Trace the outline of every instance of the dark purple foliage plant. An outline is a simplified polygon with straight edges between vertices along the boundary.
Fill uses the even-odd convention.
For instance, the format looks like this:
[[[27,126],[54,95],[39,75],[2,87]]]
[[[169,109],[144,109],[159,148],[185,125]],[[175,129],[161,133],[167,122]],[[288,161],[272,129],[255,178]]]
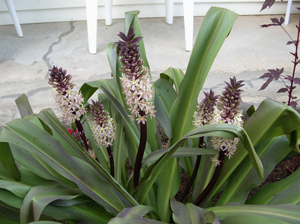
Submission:
[[[293,62],[293,68],[292,75],[285,75],[284,72],[284,68],[278,69],[279,68],[273,69],[269,69],[268,72],[259,77],[260,78],[266,78],[267,80],[261,87],[258,91],[263,90],[273,81],[279,80],[283,82],[284,87],[279,89],[276,93],[287,93],[288,97],[288,98],[287,102],[283,102],[295,109],[296,109],[299,99],[296,98],[298,97],[293,95],[293,91],[296,87],[296,85],[300,85],[300,78],[296,76],[296,68],[297,66],[300,62],[298,55],[299,42],[300,26],[300,16],[298,25],[296,25],[297,31],[297,37],[295,41],[282,25],[284,22],[284,20],[282,16],[279,21],[277,18],[271,18],[272,23],[271,24],[267,24],[261,25],[262,28],[266,28],[272,26],[280,26],[288,36],[290,40],[287,43],[287,45],[294,45],[295,49],[291,54],[293,57],[292,64]],[[262,8],[262,10],[266,8],[268,6],[270,7],[274,2],[271,4],[271,1],[266,0]],[[296,9],[300,10],[299,8]]]

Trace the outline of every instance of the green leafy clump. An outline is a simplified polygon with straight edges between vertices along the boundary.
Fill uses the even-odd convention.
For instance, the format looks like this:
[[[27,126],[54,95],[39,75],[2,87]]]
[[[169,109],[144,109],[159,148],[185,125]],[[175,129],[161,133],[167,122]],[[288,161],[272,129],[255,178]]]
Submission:
[[[148,64],[137,15],[138,11],[127,12],[125,17],[125,32],[118,34],[122,41],[108,45],[107,53],[114,78],[89,82],[82,85],[78,92],[82,97],[81,105],[87,111],[74,120],[80,137],[75,139],[65,128],[51,109],[46,109],[37,114],[33,114],[26,97],[22,96],[17,101],[23,118],[6,123],[0,133],[0,220],[4,223],[54,223],[58,222],[99,224],[104,223],[253,223],[298,223],[300,219],[299,211],[300,195],[298,185],[300,171],[296,171],[278,185],[269,184],[259,190],[252,199],[246,200],[249,191],[259,185],[279,162],[288,156],[291,150],[299,151],[298,141],[300,137],[300,115],[290,107],[269,99],[264,100],[257,109],[252,112],[242,127],[231,121],[241,113],[240,91],[241,83],[234,78],[225,86],[225,93],[217,100],[212,92],[206,94],[206,100],[199,107],[197,99],[216,55],[229,34],[238,15],[226,9],[212,7],[205,16],[188,65],[186,73],[174,68],[166,69],[155,82],[151,81],[151,71]],[[213,149],[210,140],[213,136],[222,139],[239,139],[234,156],[222,159],[222,166],[217,166],[211,161],[211,157],[225,152],[220,146],[218,150]],[[184,170],[191,179],[188,189],[193,188],[193,194],[186,197],[187,203],[178,202],[173,199],[180,185],[180,175]],[[51,72],[61,74],[61,79],[71,83],[71,79],[65,70],[56,67]],[[88,102],[97,89],[103,90],[98,95],[98,100],[89,107]],[[165,133],[169,139],[167,148],[162,149],[160,138]],[[214,206],[212,199],[222,190],[222,195]],[[66,84],[57,95],[67,96]],[[72,106],[68,111],[71,115],[78,110]],[[52,86],[58,79],[53,76],[49,81]],[[193,122],[194,116],[200,119],[195,128]],[[209,122],[214,121],[219,110],[220,122]],[[164,132],[157,132],[158,122]],[[73,105],[73,101],[63,106],[67,108]],[[102,131],[95,131],[95,124],[100,127]],[[107,144],[99,144],[99,139],[104,140]],[[147,98],[148,107],[142,106]],[[197,198],[201,195],[201,200],[196,204]],[[138,119],[147,114],[147,119]],[[132,166],[135,174],[129,173]],[[137,98],[129,97],[133,92]],[[135,82],[129,88],[129,81]],[[105,126],[114,127],[108,130]],[[293,196],[289,196],[292,188]],[[124,76],[127,80],[125,86]]]

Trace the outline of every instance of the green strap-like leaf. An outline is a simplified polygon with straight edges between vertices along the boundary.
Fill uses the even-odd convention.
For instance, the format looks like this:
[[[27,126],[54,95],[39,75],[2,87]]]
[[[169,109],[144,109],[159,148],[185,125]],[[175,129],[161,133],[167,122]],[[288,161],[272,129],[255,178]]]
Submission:
[[[124,170],[126,165],[125,166],[126,162],[127,154],[127,149],[125,140],[125,136],[124,127],[122,123],[122,122],[119,123],[116,134],[117,138],[114,141],[114,154],[115,174],[115,178],[117,182],[122,183],[123,181],[123,184],[124,188],[127,181],[127,174],[126,170]],[[125,175],[125,176],[123,175],[124,173]]]
[[[38,186],[31,188],[31,189],[26,196],[23,201],[21,208],[21,214],[20,221],[21,219],[21,224],[25,224],[31,221],[38,221],[45,207],[52,202],[56,200],[70,200],[76,198],[78,195],[78,191],[74,191],[74,190],[55,187],[47,186]]]
[[[176,90],[178,91],[179,89],[180,84],[184,77],[184,73],[179,69],[173,68],[171,67],[167,69],[167,70],[160,74],[160,78],[168,80],[172,85],[174,82]]]
[[[172,133],[170,121],[169,117],[163,105],[161,100],[159,98],[157,94],[158,93],[154,93],[156,94],[155,101],[155,109],[157,112],[155,116],[162,128],[164,132],[170,140],[171,136],[172,138]]]
[[[187,133],[194,128],[192,124],[194,110],[196,109],[198,96],[202,88],[208,73],[217,54],[224,41],[228,35],[238,15],[235,13],[228,10],[215,7],[211,7],[207,13],[203,21],[193,49],[189,62],[186,73],[180,84],[176,99],[172,106],[170,118],[173,136],[171,140],[171,145],[173,145]],[[178,162],[174,159],[170,161],[165,170],[169,170],[169,174],[165,174],[166,177],[174,178],[175,174],[175,170],[171,168]],[[165,194],[163,198],[159,199],[166,205],[169,203],[169,198],[175,196],[171,194]],[[165,191],[171,193],[171,189],[158,189],[158,191]],[[173,186],[169,184],[168,188],[173,188]],[[171,178],[168,182],[172,182]]]
[[[298,141],[300,137],[300,114],[292,108],[286,105],[271,99],[265,99],[260,105],[253,115],[249,119],[245,121],[244,127],[251,139],[254,145],[264,141],[271,138],[282,135],[286,135],[290,141],[290,147],[295,151],[300,152],[299,148]]]
[[[263,180],[258,177],[250,161],[246,157],[239,166],[233,173],[228,183],[225,188],[221,197],[215,205],[222,205],[231,203],[236,202],[244,204],[249,193],[253,188],[257,187],[261,184]],[[256,146],[256,151],[258,155],[264,166],[264,174],[265,178],[271,173],[275,166],[285,158],[288,154],[290,152],[289,143],[285,136],[279,136],[279,137],[268,140]]]
[[[300,176],[300,169],[297,169],[297,170],[287,177],[282,180],[279,181],[274,183],[269,183],[261,187],[255,195],[250,199],[246,201],[246,204],[267,204],[278,194],[287,194],[285,195],[283,200],[289,199],[290,201],[286,203],[292,203],[295,199],[299,198],[299,193],[298,195],[296,191],[298,190],[297,188],[294,192],[290,187],[294,187],[299,188]],[[286,197],[290,194],[291,197]]]
[[[32,114],[33,114],[33,111],[30,104],[28,100],[28,97],[24,94],[22,94],[22,95],[18,97],[15,101],[16,104],[20,113],[21,117],[23,118]]]
[[[125,20],[124,33],[127,34],[131,26],[134,26],[134,31],[136,35],[136,37],[141,37],[143,36],[141,30],[138,18],[138,14],[141,13],[137,10],[133,11],[130,11],[125,13]],[[149,64],[146,55],[146,53],[143,39],[138,43],[139,47],[139,50],[141,54],[141,58],[142,58],[144,62],[143,66],[147,67],[150,70]]]
[[[202,155],[214,155],[218,154],[218,151],[211,149],[198,148],[186,147],[179,147],[177,151],[173,154],[172,158],[184,157]],[[143,166],[149,163],[153,162],[157,160],[164,154],[169,150],[166,148],[164,148],[156,151],[150,154],[144,159],[143,160],[142,165],[143,163]]]
[[[279,220],[262,216],[258,215],[235,215],[222,220],[222,224],[252,224],[256,223],[273,224],[287,224],[289,223]]]
[[[19,224],[20,222],[20,214],[19,209],[12,207],[2,202],[2,200],[0,200],[0,223],[7,224]]]
[[[10,149],[9,143],[5,142],[0,142],[0,161],[12,178],[14,178],[16,181],[20,181],[21,179],[21,175],[19,170],[16,164],[15,165],[15,161]],[[0,135],[1,137],[1,132]]]
[[[114,218],[110,220],[111,221],[107,224],[114,224],[129,223],[148,224],[146,223],[160,224],[164,224],[164,222],[161,222],[151,219],[144,218],[145,215],[150,212],[153,212],[154,210],[153,208],[149,206],[139,205],[131,208],[126,208]]]
[[[86,120],[83,126],[87,139],[89,139],[89,143],[93,150],[99,162],[104,169],[109,172],[109,168],[108,163],[109,160],[106,148],[105,146],[101,147],[99,147],[96,143],[95,139],[93,135],[92,127],[92,123],[90,119],[89,119],[87,120]]]
[[[252,156],[255,161],[257,167],[257,171],[263,176],[263,169],[261,164],[255,152],[251,142],[246,132],[240,127],[234,125],[226,124],[219,124],[215,125],[209,125],[200,127],[195,129],[187,134],[169,148],[168,152],[163,155],[160,159],[149,167],[146,171],[144,177],[142,177],[140,181],[140,185],[136,188],[137,200],[141,203],[143,203],[148,193],[156,179],[164,167],[172,156],[181,145],[187,138],[198,138],[202,136],[212,136],[210,135],[226,138],[232,138],[239,137],[242,143],[247,150],[253,154]]]
[[[127,131],[127,135],[128,139],[132,144],[135,147],[131,149],[133,150],[133,156],[129,158],[132,164],[134,164],[135,158],[136,153],[137,155],[137,150],[139,139],[139,132],[137,128],[133,122],[132,122],[127,113],[125,109],[121,104],[105,87],[101,86],[101,88],[103,91],[108,97],[117,109],[121,115],[122,116],[124,125]]]
[[[238,215],[239,216],[253,215],[258,216],[262,216],[268,218],[282,221],[291,224],[296,224],[300,223],[300,206],[288,204],[284,204],[280,205],[234,205],[218,206],[206,208],[207,211],[213,211],[217,216],[221,220],[225,219],[225,218]],[[256,223],[265,223],[263,222],[253,222]],[[274,222],[267,222],[271,224]],[[266,220],[265,218],[261,220]]]
[[[211,7],[207,13],[203,21],[192,52],[185,76],[180,85],[177,98],[174,103],[171,112],[171,122],[173,133],[172,144],[179,140],[182,136],[193,128],[192,124],[193,114],[197,104],[197,98],[204,83],[207,75],[218,52],[229,33],[234,23],[238,16],[237,14],[229,10],[215,7]]]
[[[30,189],[32,187],[19,182],[14,182],[0,179],[0,187],[1,189],[5,189],[11,192],[21,199],[25,197],[25,196],[28,192]]]
[[[71,156],[64,151],[59,142],[46,132],[41,129],[37,128],[37,126],[25,120],[19,119],[20,120],[15,120],[5,125],[2,131],[1,140],[3,140],[12,143],[20,142],[18,143],[25,149],[35,154],[50,165],[55,170],[63,176],[74,182],[82,191],[107,209],[112,213],[116,213],[124,208],[124,206],[120,199],[116,194],[112,186],[105,181],[102,180],[92,167],[85,162],[75,157]]]
[[[282,135],[286,135],[290,142],[290,146],[293,150],[298,151],[299,150],[298,141],[300,137],[300,115],[294,110],[288,106],[278,102],[271,99],[265,99],[259,106],[250,118],[246,120],[243,126],[250,138],[254,146],[266,140]],[[225,162],[222,169],[220,176],[216,184],[214,189],[213,194],[215,194],[225,182],[232,173],[243,160],[247,154],[244,150],[237,150],[233,158]]]
[[[162,105],[163,105],[165,110],[167,113],[168,117],[170,116],[170,112],[173,104],[176,98],[176,93],[172,86],[170,82],[165,79],[159,79],[154,82],[155,90],[156,88],[156,93],[161,101]]]
[[[173,220],[178,224],[206,224],[205,214],[206,212],[205,210],[191,203],[183,204],[174,200],[175,199],[171,199],[170,201],[171,203],[171,207],[173,211]]]
[[[77,147],[75,143],[73,151],[74,149],[80,156],[80,157],[84,159],[84,161],[90,164],[101,179],[107,183],[108,182],[110,183],[110,187],[113,187],[118,195],[128,207],[134,206],[138,204],[128,192],[117,182],[116,182],[114,178],[112,178],[106,170],[88,154],[86,152],[82,147]],[[49,110],[45,110],[41,112],[45,115],[44,116],[43,118],[47,118],[51,120],[56,119],[54,113]],[[60,123],[56,123],[57,126],[61,125]],[[73,138],[71,141],[75,141]],[[115,196],[113,193],[111,196]],[[62,127],[58,127],[56,128],[60,128]]]
[[[98,80],[85,83],[81,86],[80,91],[82,94],[85,102],[87,102],[90,97],[101,87],[99,86],[105,86],[105,87],[109,92],[115,96],[117,96],[117,91],[113,79],[106,79],[102,80]]]
[[[298,180],[291,186],[287,189],[281,192],[276,194],[270,201],[268,204],[275,204],[273,205],[279,204],[283,204],[287,203],[294,204],[298,204],[300,201],[300,187],[299,189],[300,182],[300,178],[298,178]],[[297,174],[300,172],[296,173]]]
[[[36,222],[31,222],[28,224],[55,224],[60,223],[62,222],[48,221],[38,221]]]

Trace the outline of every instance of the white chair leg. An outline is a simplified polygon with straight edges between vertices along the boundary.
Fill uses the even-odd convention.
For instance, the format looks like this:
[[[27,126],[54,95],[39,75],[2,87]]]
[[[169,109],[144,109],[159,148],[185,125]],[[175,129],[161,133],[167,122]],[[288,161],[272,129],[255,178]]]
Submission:
[[[169,24],[173,24],[173,0],[165,0],[165,4],[166,18],[166,23]]]
[[[97,22],[98,4],[98,0],[86,0],[86,6],[87,22],[88,40],[89,51],[91,54],[95,54],[97,51]]]
[[[10,13],[14,23],[15,28],[19,37],[23,37],[23,35],[21,27],[16,13],[15,8],[13,4],[12,0],[5,0]]]
[[[186,51],[192,51],[193,45],[193,33],[194,15],[194,1],[192,0],[183,0],[184,16],[185,37],[186,47]]]
[[[108,24],[108,26],[112,24],[112,10],[113,0],[105,0],[105,22],[107,26]]]
[[[292,0],[288,0],[287,9],[286,10],[285,21],[285,25],[288,25],[289,23],[290,16],[292,3],[293,1]]]

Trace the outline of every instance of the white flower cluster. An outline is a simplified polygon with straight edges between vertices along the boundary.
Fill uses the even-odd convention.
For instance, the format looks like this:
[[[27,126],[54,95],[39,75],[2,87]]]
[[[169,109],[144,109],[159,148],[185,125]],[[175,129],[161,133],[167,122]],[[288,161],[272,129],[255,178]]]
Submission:
[[[86,113],[86,110],[84,106],[83,107],[84,100],[81,93],[78,90],[76,86],[72,87],[74,88],[70,88],[65,92],[67,93],[63,95],[59,92],[57,92],[57,88],[52,88],[52,94],[55,100],[57,106],[61,111],[63,118],[63,119],[70,120],[73,122],[76,120],[80,120],[80,116]]]
[[[212,119],[213,118],[211,114],[206,113],[206,111],[202,111],[200,107],[199,106],[198,104],[197,109],[196,111],[195,111],[193,116],[194,118],[193,124],[195,128],[198,127],[206,125],[208,125]]]
[[[134,75],[130,80],[127,75],[123,73],[122,77],[120,78],[122,83],[123,91],[126,97],[126,103],[131,114],[131,118],[133,121],[136,117],[137,122],[145,124],[147,116],[155,117],[155,113],[154,106],[152,102],[153,98],[152,83],[149,74],[143,75],[136,79]],[[140,113],[143,112],[144,114]]]
[[[225,154],[230,160],[236,151],[238,142],[239,142],[239,138],[230,139],[217,137],[212,137],[211,141],[212,145],[215,150],[221,150],[225,151]],[[234,118],[230,120],[226,120],[226,122],[224,122],[221,116],[222,111],[221,111],[216,108],[215,109],[215,110],[212,123],[214,124],[221,123],[226,123],[236,125],[241,127],[243,124],[242,115],[242,111],[238,111],[238,113]],[[218,166],[221,162],[217,159],[218,155],[217,155],[212,158],[213,163],[214,162],[215,162],[215,166]]]
[[[115,133],[115,128],[113,119],[108,116],[107,114],[108,118],[106,121],[105,125],[101,126],[96,123],[94,123],[92,128],[94,137],[98,146],[103,146],[103,145],[107,147],[112,145],[112,143],[116,136]]]

